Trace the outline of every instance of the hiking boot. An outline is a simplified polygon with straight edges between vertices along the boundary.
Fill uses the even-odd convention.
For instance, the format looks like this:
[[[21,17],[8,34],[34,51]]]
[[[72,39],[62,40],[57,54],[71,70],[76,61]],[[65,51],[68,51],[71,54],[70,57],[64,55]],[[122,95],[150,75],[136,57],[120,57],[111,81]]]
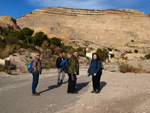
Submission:
[[[95,93],[95,90],[92,90],[91,93]]]
[[[36,92],[37,93],[31,94],[34,96],[39,96],[40,94]]]
[[[77,91],[73,92],[68,92],[67,90],[67,93],[72,94],[78,94],[78,92]]]
[[[63,82],[62,79],[60,83],[62,86]]]
[[[73,93],[69,93],[72,94],[78,94],[78,92],[71,92]]]
[[[100,91],[98,89],[94,92],[96,93],[99,93]]]
[[[63,83],[58,84],[61,86],[62,84]]]

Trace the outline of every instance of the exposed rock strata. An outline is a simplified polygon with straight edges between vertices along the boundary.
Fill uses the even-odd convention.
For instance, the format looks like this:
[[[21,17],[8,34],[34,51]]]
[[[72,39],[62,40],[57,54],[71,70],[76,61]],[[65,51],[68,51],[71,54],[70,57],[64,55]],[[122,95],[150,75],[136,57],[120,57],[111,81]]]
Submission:
[[[74,38],[76,40],[82,40],[91,42],[100,46],[104,46],[114,48],[126,48],[126,44],[130,42],[132,41],[130,40],[138,41],[145,40],[149,40],[150,36],[150,17],[144,13],[140,11],[131,9],[123,9],[101,10],[93,10],[77,9],[73,9],[57,7],[49,7],[51,8],[37,9],[17,19],[17,23],[21,28],[25,27],[29,27],[35,30],[36,31],[42,31],[46,33],[49,37],[58,37],[64,40],[64,42],[70,42],[69,38]]]
[[[7,28],[8,27],[12,27],[16,30],[20,30],[20,28],[17,24],[16,21],[17,20],[9,16],[0,16],[0,26]]]

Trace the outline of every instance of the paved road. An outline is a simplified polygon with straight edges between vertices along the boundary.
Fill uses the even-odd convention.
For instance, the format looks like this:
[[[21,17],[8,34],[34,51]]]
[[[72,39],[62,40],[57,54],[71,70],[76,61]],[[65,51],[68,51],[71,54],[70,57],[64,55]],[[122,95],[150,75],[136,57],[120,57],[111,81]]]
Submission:
[[[50,71],[46,71],[40,76],[40,80],[38,86],[37,91],[41,93],[41,95],[37,97],[38,96],[32,96],[31,91],[32,76],[28,74],[19,76],[15,75],[11,77],[4,77],[0,78],[0,113],[53,113],[61,111],[66,109],[69,107],[74,106],[75,102],[79,100],[81,95],[82,95],[88,90],[91,79],[85,76],[87,69],[88,68],[83,68],[79,71],[83,71],[82,72],[79,77],[78,75],[77,84],[77,89],[79,92],[79,94],[67,94],[67,85],[68,75],[65,76],[65,83],[61,86],[56,85],[57,81],[57,75],[56,70]]]
[[[68,76],[65,77],[65,84],[59,88],[56,84],[57,82],[57,69],[46,71],[41,75],[37,91],[41,92],[41,95],[38,97],[32,96],[31,91],[32,76],[28,74],[27,75],[23,75],[8,77],[0,76],[0,113],[150,113],[150,78],[149,74],[144,74],[122,73],[115,73],[104,71],[101,80],[101,90],[100,94],[94,94],[89,92],[92,90],[91,83],[91,77],[86,77],[87,68],[80,68],[80,74],[77,80],[77,89],[79,92],[79,94],[67,94],[67,82]]]

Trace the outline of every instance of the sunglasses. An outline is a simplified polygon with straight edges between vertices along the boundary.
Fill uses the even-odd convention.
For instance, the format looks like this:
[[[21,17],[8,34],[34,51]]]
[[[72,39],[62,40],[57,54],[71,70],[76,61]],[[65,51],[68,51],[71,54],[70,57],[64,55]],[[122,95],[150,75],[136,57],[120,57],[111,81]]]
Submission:
[[[35,56],[39,56],[41,55],[37,55]]]

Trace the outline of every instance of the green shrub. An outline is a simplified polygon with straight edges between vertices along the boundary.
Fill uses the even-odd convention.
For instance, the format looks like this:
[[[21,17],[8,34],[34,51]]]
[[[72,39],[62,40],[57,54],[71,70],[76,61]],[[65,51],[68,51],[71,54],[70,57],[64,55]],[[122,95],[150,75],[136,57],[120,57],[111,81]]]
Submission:
[[[6,37],[5,38],[5,43],[10,45],[17,44],[18,44],[18,42],[17,38],[9,36],[8,36]]]
[[[41,47],[43,42],[43,41],[48,40],[49,40],[47,36],[47,35],[42,32],[38,32],[34,35],[33,39],[33,43],[38,46]]]
[[[25,35],[23,36],[32,36],[34,32],[35,31],[27,27],[26,27],[24,28],[19,32],[21,32]]]
[[[105,49],[101,50],[103,49],[97,49],[96,53],[101,57],[102,61],[104,61],[108,58],[109,52]]]
[[[61,44],[61,51],[64,52],[68,52],[72,50],[75,50],[72,46]]]
[[[146,55],[145,56],[146,59],[150,59],[150,54],[148,54]]]
[[[33,37],[32,36],[34,32],[35,31],[27,27],[26,27],[24,28],[18,33],[17,37],[18,39],[23,41],[23,42],[28,44],[33,42]]]
[[[130,51],[126,51],[126,53],[132,53],[131,50]]]
[[[37,50],[34,44],[30,44],[28,45],[25,43],[19,43],[19,46],[22,48],[27,49],[31,49],[35,51],[37,51]]]
[[[108,51],[112,51],[112,49],[110,48],[108,48]]]
[[[2,35],[3,29],[0,25],[0,37]]]
[[[84,48],[80,47],[75,50],[78,52],[79,56],[81,56],[85,57],[86,55],[86,50]]]
[[[113,57],[116,55],[112,54],[110,56],[111,58],[115,58]]]
[[[80,47],[76,49],[78,53],[79,52],[82,52],[84,49],[81,47]]]
[[[2,50],[5,46],[5,42],[1,37],[0,39],[0,47]]]
[[[138,53],[138,50],[134,50],[135,53]]]
[[[54,45],[55,46],[61,46],[61,39],[54,37],[50,39],[50,43]]]

